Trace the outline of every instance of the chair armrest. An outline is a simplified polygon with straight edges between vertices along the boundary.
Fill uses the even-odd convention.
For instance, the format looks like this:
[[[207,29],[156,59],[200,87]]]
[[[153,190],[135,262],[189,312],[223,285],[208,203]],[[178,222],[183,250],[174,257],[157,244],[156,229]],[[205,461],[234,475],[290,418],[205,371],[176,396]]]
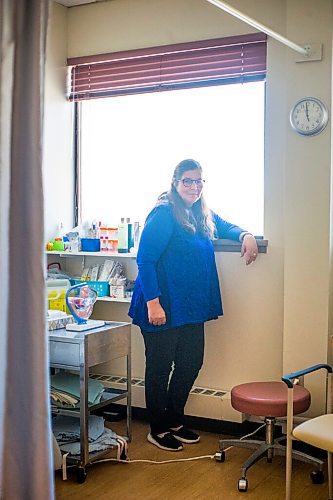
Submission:
[[[289,388],[293,388],[293,379],[300,377],[312,372],[316,371],[320,369],[326,369],[328,373],[332,373],[333,371],[333,367],[327,364],[322,363],[324,364],[318,364],[296,372],[286,375],[282,376],[281,379]]]

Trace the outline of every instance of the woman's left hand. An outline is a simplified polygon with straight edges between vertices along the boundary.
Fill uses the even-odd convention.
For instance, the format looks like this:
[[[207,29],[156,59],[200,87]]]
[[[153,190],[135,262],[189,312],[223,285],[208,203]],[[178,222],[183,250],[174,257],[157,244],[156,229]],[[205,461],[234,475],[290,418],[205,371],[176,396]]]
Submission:
[[[245,261],[247,266],[248,265],[255,261],[257,257],[258,253],[258,249],[256,241],[253,235],[249,234],[246,234],[243,239],[241,250],[241,257],[245,256]]]

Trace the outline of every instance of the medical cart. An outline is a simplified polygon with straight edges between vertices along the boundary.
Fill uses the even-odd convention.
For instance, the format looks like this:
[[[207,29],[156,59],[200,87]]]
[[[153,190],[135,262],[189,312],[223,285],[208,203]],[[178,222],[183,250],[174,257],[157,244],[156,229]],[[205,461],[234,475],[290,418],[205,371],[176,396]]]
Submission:
[[[77,332],[72,332],[62,329],[49,331],[49,353],[50,367],[78,372],[80,379],[80,402],[79,407],[61,407],[52,405],[52,414],[75,416],[80,419],[80,458],[68,456],[67,461],[77,466],[77,480],[81,483],[85,481],[87,475],[86,466],[109,452],[111,448],[102,452],[89,453],[88,442],[88,422],[89,414],[111,403],[126,398],[126,438],[131,441],[131,323],[108,321],[106,325],[89,331]],[[126,357],[127,367],[127,385],[125,390],[106,388],[103,394],[105,398],[102,402],[92,405],[88,404],[88,390],[89,368],[121,357]]]

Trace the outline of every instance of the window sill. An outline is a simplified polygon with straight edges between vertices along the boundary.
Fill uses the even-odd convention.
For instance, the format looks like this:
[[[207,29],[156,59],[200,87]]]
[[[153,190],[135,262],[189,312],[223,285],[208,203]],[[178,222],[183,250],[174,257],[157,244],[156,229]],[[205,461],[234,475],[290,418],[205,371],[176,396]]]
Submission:
[[[241,248],[241,242],[225,239],[219,239],[214,241],[214,248],[215,252],[240,252]],[[259,253],[267,253],[268,241],[269,240],[265,240],[261,237],[256,237],[257,244]]]

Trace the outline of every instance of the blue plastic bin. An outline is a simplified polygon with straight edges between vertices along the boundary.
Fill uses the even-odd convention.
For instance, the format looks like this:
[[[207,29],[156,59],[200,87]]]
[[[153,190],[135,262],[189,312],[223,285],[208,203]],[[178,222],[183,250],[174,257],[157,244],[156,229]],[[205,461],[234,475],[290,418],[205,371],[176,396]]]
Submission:
[[[86,238],[81,238],[81,249],[82,251],[91,252],[99,252],[100,250],[100,239]]]
[[[98,296],[102,297],[103,296],[109,296],[109,283],[104,281],[87,281],[79,279],[72,279],[71,281],[72,285],[74,285],[86,282],[89,286],[92,289],[96,291]]]

